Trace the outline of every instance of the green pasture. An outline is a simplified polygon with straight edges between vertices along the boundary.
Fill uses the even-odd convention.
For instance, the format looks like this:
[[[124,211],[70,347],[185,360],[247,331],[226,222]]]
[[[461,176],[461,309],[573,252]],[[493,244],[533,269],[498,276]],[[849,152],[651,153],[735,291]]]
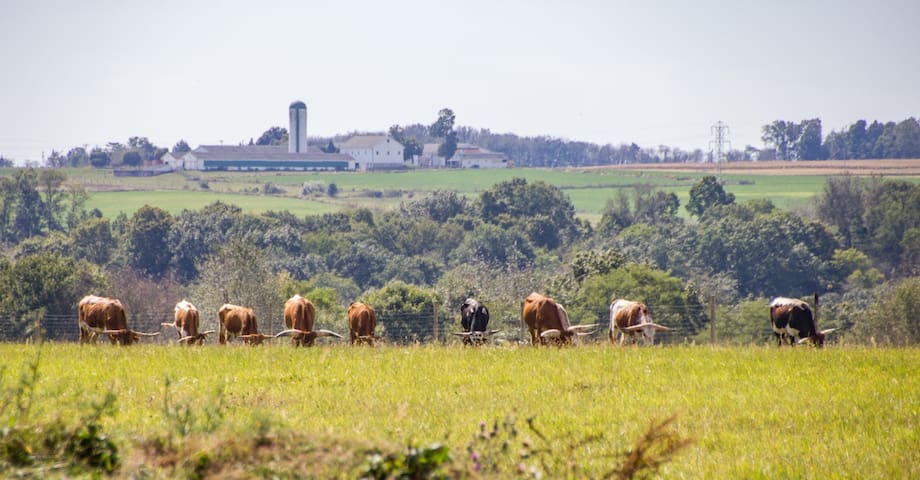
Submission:
[[[174,213],[187,209],[196,209],[218,200],[240,206],[244,211],[256,213],[272,210],[288,210],[299,216],[363,207],[378,210],[390,208],[434,190],[451,189],[472,198],[499,182],[520,177],[532,182],[543,181],[560,188],[572,201],[578,215],[596,223],[610,199],[639,185],[675,192],[684,206],[689,198],[689,189],[706,173],[684,173],[605,170],[591,171],[555,169],[457,170],[412,171],[396,173],[337,172],[333,173],[253,172],[183,172],[147,178],[116,178],[93,169],[73,169],[67,171],[71,182],[85,184],[90,191],[89,208],[97,208],[109,217],[122,212],[129,214],[147,203]],[[739,201],[766,198],[782,209],[806,208],[823,189],[827,176],[752,175],[724,175],[726,190],[734,194]],[[304,182],[335,183],[340,193],[334,198],[319,194],[304,198],[299,193]],[[271,195],[257,193],[268,183],[282,189],[283,193]]]
[[[336,451],[352,444],[400,449],[409,444],[427,445],[442,442],[449,447],[455,465],[470,465],[468,447],[481,425],[514,418],[520,435],[538,446],[548,443],[558,453],[551,466],[577,465],[577,478],[600,477],[610,471],[613,454],[626,450],[652,421],[676,415],[673,432],[693,443],[662,468],[662,478],[920,478],[920,349],[718,347],[619,348],[603,344],[560,349],[505,346],[470,348],[436,346],[353,348],[331,341],[310,349],[295,349],[283,343],[259,347],[209,345],[199,348],[153,345],[126,347],[49,344],[42,347],[29,420],[33,423],[77,417],[110,390],[117,396],[117,413],[103,421],[103,429],[120,447],[128,476],[142,459],[156,476],[174,477],[186,458],[218,458],[212,450],[223,439],[265,437],[277,460],[292,448],[281,440],[291,433],[310,440],[309,452]],[[184,405],[193,417],[222,404],[222,423],[210,433],[194,428],[176,435],[178,418],[164,414],[164,405]],[[4,388],[9,388],[41,350],[37,346],[1,344]],[[307,476],[355,478],[363,453],[348,462],[344,453],[335,456],[338,462],[298,459]],[[292,476],[276,463],[242,465],[246,476]],[[507,453],[482,451],[497,463],[531,462],[535,459],[518,459],[516,442]],[[150,461],[150,455],[169,455],[170,462]],[[546,441],[526,427],[529,417]],[[151,441],[163,452],[150,453]],[[166,378],[171,379],[166,402]]]

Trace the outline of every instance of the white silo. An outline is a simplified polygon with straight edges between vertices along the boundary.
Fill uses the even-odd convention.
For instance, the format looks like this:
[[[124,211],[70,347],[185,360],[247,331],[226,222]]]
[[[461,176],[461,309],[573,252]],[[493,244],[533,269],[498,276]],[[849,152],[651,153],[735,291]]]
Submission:
[[[305,153],[307,150],[307,109],[305,103],[301,101],[296,101],[290,104],[289,111],[289,117],[290,121],[289,130],[289,153]]]

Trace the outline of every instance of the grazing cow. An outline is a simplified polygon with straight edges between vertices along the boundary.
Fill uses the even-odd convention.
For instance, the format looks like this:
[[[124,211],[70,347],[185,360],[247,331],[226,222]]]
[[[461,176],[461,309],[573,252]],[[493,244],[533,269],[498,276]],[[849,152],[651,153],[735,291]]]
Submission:
[[[174,323],[160,323],[163,326],[176,328],[178,343],[184,343],[188,345],[197,344],[202,345],[208,334],[214,333],[214,330],[199,332],[200,316],[198,309],[188,301],[183,299],[175,305],[174,312]]]
[[[238,337],[251,344],[261,344],[265,338],[270,338],[271,336],[258,333],[258,327],[256,317],[252,308],[230,304],[225,304],[218,310],[219,324],[219,343],[226,344],[231,337]]]
[[[489,336],[499,332],[499,330],[487,330],[487,326],[490,318],[488,309],[476,300],[468,297],[460,307],[461,317],[461,322],[464,332],[454,333],[455,335],[464,337],[462,342],[467,345],[479,345],[488,341]]]
[[[783,297],[777,297],[769,303],[771,324],[778,344],[788,343],[794,346],[798,337],[797,343],[803,343],[809,341],[819,347],[823,346],[826,334],[830,333],[837,329],[830,329],[818,331],[816,319],[810,306],[802,300]],[[816,293],[814,297],[815,306],[818,306],[818,296]]]
[[[669,327],[654,323],[645,304],[622,299],[617,299],[609,305],[610,317],[609,338],[611,343],[615,343],[615,330],[619,330],[619,343],[623,344],[628,336],[632,338],[639,334],[644,344],[649,345],[653,344],[655,333],[659,331],[670,331]]]
[[[556,303],[553,299],[534,292],[525,299],[522,309],[522,317],[530,332],[532,345],[538,345],[545,344],[551,339],[560,344],[572,343],[573,337],[588,335],[593,332],[584,332],[594,328],[596,324],[570,326],[567,313],[562,305]]]
[[[348,309],[348,315],[351,344],[362,343],[373,345],[374,341],[374,331],[377,319],[375,311],[369,306],[361,302],[353,302]]]
[[[292,336],[292,345],[297,346],[313,346],[316,338],[327,336],[333,336],[339,338],[343,336],[328,330],[322,330],[313,331],[315,316],[315,308],[313,303],[299,295],[295,295],[284,303],[284,321],[287,329],[275,335],[276,338],[282,336],[288,335]]]
[[[125,311],[121,302],[115,299],[89,295],[80,300],[78,304],[78,321],[81,344],[88,342],[95,343],[99,334],[107,334],[112,344],[129,345],[140,340],[141,336],[156,336],[160,333],[143,333],[128,329]]]

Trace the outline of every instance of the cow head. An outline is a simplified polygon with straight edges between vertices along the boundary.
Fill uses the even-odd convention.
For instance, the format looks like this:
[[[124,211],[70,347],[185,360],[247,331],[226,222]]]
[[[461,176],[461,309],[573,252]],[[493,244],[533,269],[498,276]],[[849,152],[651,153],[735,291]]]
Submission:
[[[160,335],[160,332],[149,333],[139,332],[129,329],[119,329],[117,330],[104,330],[100,333],[107,334],[117,343],[123,345],[130,345],[139,342],[141,337],[151,337]]]
[[[670,328],[650,321],[647,322],[624,328],[623,330],[627,332],[638,332],[641,334],[642,340],[645,345],[649,345],[653,344],[656,331],[670,331]]]
[[[836,330],[836,327],[831,329],[827,329],[817,332],[813,335],[803,338],[797,342],[800,344],[810,342],[819,348],[824,346],[826,335]]]

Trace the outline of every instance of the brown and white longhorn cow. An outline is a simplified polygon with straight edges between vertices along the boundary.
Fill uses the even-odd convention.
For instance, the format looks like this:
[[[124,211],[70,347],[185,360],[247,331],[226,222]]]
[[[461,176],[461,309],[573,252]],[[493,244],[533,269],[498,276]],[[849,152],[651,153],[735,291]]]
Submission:
[[[818,347],[823,347],[825,340],[825,335],[837,329],[817,330],[817,320],[813,314],[811,307],[804,301],[797,299],[782,297],[777,297],[769,303],[771,323],[778,345],[782,345],[785,341],[794,346],[798,338],[797,343],[811,342]],[[818,295],[814,294],[815,307],[818,305]]]
[[[196,344],[202,345],[208,334],[214,333],[214,330],[199,332],[200,316],[198,309],[188,301],[183,299],[175,305],[174,312],[174,323],[161,323],[162,326],[171,327],[175,327],[179,343],[184,343],[189,345]]]
[[[80,338],[81,344],[88,342],[95,343],[99,334],[107,334],[112,344],[129,345],[140,340],[140,337],[157,336],[160,332],[152,333],[137,332],[128,328],[124,307],[119,300],[110,298],[89,295],[78,301],[78,324],[80,331]]]
[[[342,338],[342,336],[332,331],[320,329],[315,331],[313,330],[315,318],[315,308],[312,302],[297,294],[285,302],[284,307],[284,321],[287,329],[275,335],[275,338],[288,335],[292,336],[292,345],[297,346],[313,346],[316,338],[320,337],[331,336]]]
[[[230,304],[225,304],[218,310],[219,324],[219,340],[221,344],[226,344],[231,337],[238,337],[251,344],[261,344],[265,338],[271,338],[271,336],[258,333],[258,327],[255,313],[252,308]]]
[[[655,333],[659,331],[670,331],[669,327],[657,324],[652,319],[647,306],[643,303],[621,299],[617,299],[609,305],[610,317],[609,338],[611,343],[615,343],[616,330],[619,330],[619,344],[623,344],[628,337],[632,338],[639,334],[644,345],[653,345]]]
[[[592,332],[585,331],[595,328],[596,324],[580,325],[571,326],[567,313],[562,305],[557,303],[551,298],[532,292],[525,300],[522,307],[522,318],[530,332],[532,345],[536,346],[546,344],[550,339],[559,344],[571,343],[574,337],[588,335]]]
[[[377,318],[376,314],[372,307],[361,302],[354,302],[349,306],[348,315],[351,344],[362,343],[373,345],[374,341],[374,330],[376,326]]]

